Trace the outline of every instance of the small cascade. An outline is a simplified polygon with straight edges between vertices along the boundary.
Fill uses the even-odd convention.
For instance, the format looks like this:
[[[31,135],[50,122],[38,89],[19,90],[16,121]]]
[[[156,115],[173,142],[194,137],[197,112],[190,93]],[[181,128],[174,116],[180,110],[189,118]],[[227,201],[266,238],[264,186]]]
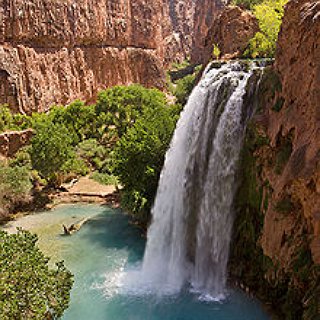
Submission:
[[[140,276],[149,288],[160,294],[171,294],[179,292],[185,285],[190,285],[205,298],[220,298],[224,295],[227,276],[226,272],[233,221],[233,200],[237,185],[236,176],[238,162],[244,134],[246,118],[243,103],[246,87],[255,67],[239,62],[230,62],[217,67],[213,64],[208,66],[200,82],[194,90],[182,113],[165,160],[152,213],[153,221],[149,229],[147,245]]]

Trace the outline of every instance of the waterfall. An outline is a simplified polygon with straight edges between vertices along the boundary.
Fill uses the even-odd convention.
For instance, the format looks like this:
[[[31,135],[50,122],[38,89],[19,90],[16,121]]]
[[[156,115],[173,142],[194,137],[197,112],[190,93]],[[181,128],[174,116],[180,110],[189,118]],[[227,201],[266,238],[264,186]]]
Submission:
[[[204,296],[217,298],[224,294],[227,276],[226,272],[233,220],[233,200],[236,189],[236,171],[245,128],[243,100],[248,80],[252,74],[252,67],[239,62],[231,62],[217,66],[213,64],[208,66],[200,82],[193,91],[182,113],[165,160],[152,213],[153,220],[149,230],[141,277],[159,294],[170,294],[179,292],[185,285],[191,285],[194,290],[201,292]]]

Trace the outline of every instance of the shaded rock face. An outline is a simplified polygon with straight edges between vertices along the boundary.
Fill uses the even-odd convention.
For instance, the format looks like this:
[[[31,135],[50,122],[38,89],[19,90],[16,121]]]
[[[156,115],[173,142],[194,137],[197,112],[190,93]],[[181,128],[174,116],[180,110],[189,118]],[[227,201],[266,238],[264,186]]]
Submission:
[[[32,129],[26,129],[28,130],[20,131],[13,131],[7,132],[0,134],[0,155],[6,157],[10,157],[14,156],[16,152],[20,150],[23,147],[29,144],[32,137],[33,137],[34,133]]]
[[[237,6],[230,6],[225,8],[217,18],[213,26],[210,30],[207,41],[212,53],[213,45],[214,44],[218,46],[221,52],[221,57],[230,57],[234,58],[242,55],[247,46],[249,41],[259,30],[258,21],[252,13]]]
[[[313,255],[314,262],[320,265],[320,237],[319,230],[320,186],[320,54],[320,2],[303,0],[292,1],[287,5],[279,39],[275,68],[280,76],[282,87],[276,95],[273,102],[273,110],[269,110],[267,131],[271,146],[275,148],[279,147],[283,138],[290,139],[290,150],[280,176],[268,175],[273,189],[273,200],[277,202],[281,201],[285,198],[290,198],[293,204],[293,213],[279,222],[279,214],[270,205],[266,214],[262,242],[263,248],[266,254],[271,257],[277,257],[286,262],[288,253],[281,245],[281,237],[296,233],[297,223],[302,219],[309,234],[311,248]]]
[[[194,17],[194,22],[193,41],[191,55],[191,61],[194,63],[206,63],[211,55],[212,51],[212,44],[208,42],[208,33],[209,31],[215,23],[215,19],[217,18],[221,11],[225,6],[228,1],[226,0],[196,0],[195,10]]]
[[[95,96],[97,91],[108,86],[138,82],[148,87],[154,86],[160,88],[164,85],[163,67],[162,62],[164,53],[162,23],[162,0],[156,0],[151,3],[146,0],[119,1],[111,0],[83,0],[79,1],[37,0],[28,1],[16,0],[3,0],[0,15],[0,71],[1,87],[11,88],[5,98],[0,93],[0,102],[9,102],[14,110],[27,113],[34,111],[44,111],[54,103],[65,104],[77,98],[88,100]]]
[[[164,61],[165,66],[167,66],[174,62],[180,63],[190,56],[192,45],[192,40],[194,28],[195,9],[197,0],[166,0],[166,6],[164,6],[164,17],[168,17],[168,21],[164,20],[164,44],[165,48]]]

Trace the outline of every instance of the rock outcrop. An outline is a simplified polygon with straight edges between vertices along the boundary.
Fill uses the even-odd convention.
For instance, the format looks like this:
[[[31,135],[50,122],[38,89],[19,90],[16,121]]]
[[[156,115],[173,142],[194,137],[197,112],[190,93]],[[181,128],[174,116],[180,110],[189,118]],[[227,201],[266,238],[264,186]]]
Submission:
[[[210,29],[207,41],[211,46],[210,51],[211,53],[214,44],[218,46],[222,58],[230,57],[234,58],[242,55],[247,46],[250,39],[259,31],[259,27],[257,19],[250,11],[244,10],[237,6],[227,6],[217,18],[212,28]]]
[[[208,61],[208,55],[210,58],[212,51],[212,44],[208,42],[208,33],[214,24],[216,19],[225,5],[229,1],[225,0],[196,0],[194,19],[193,44],[192,43],[191,59],[192,63],[203,63]]]
[[[1,134],[0,135],[0,155],[6,157],[11,157],[15,155],[15,153],[25,146],[28,145],[34,133],[32,129],[26,129],[28,130],[19,131],[15,131],[5,132]]]
[[[162,28],[163,16],[162,0],[149,1],[143,0],[120,1],[110,0],[68,0],[64,1],[50,0],[33,0],[28,2],[21,0],[3,0],[0,13],[0,103],[9,103],[15,111],[29,113],[33,111],[45,111],[53,104],[65,104],[77,98],[87,100],[93,99],[97,91],[108,86],[138,82],[146,86],[162,88],[164,79],[162,63],[164,52]]]
[[[195,9],[197,0],[166,0],[166,6],[164,6],[164,12],[163,16],[169,19],[164,20],[163,27],[164,32],[163,32],[165,52],[164,55],[164,62],[165,66],[169,66],[173,62],[180,63],[190,56],[191,52],[194,27]]]

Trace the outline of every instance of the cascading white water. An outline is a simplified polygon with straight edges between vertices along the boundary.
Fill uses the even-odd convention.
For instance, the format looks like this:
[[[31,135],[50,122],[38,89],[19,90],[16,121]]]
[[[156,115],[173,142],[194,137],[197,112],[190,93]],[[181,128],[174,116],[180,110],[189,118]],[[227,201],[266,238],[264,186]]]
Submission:
[[[178,122],[170,148],[167,152],[152,213],[153,221],[149,229],[147,244],[140,277],[159,294],[169,294],[179,292],[185,284],[190,283],[195,290],[211,297],[218,297],[224,293],[226,281],[226,271],[233,220],[232,204],[236,186],[235,176],[243,138],[244,126],[242,105],[246,84],[253,71],[247,71],[245,66],[238,62],[232,62],[217,68],[208,66],[201,81],[194,90]]]

